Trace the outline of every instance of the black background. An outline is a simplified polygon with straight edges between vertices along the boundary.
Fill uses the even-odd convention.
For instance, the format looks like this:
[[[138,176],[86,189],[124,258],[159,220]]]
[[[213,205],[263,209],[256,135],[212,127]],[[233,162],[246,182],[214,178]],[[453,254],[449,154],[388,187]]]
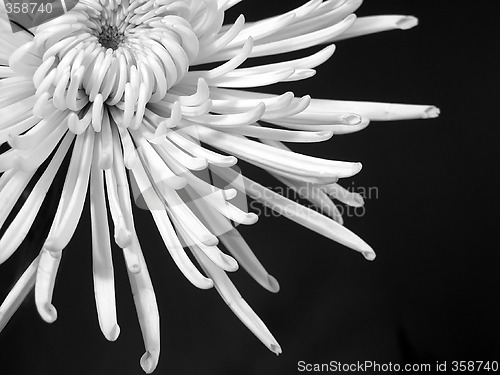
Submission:
[[[333,159],[361,161],[364,167],[360,174],[345,182],[346,187],[376,188],[379,196],[368,200],[364,217],[346,217],[346,225],[372,245],[378,254],[376,261],[367,262],[358,254],[282,218],[263,218],[252,227],[238,227],[269,271],[280,281],[281,290],[276,296],[258,287],[242,269],[232,277],[244,297],[263,319],[283,347],[283,354],[276,358],[233,315],[214,291],[200,291],[185,280],[169,257],[147,212],[138,212],[139,231],[157,295],[161,317],[162,352],[156,374],[296,374],[298,360],[313,363],[375,360],[381,363],[431,363],[456,360],[500,360],[499,333],[499,248],[496,236],[498,219],[498,92],[495,0],[461,1],[453,0],[367,0],[356,14],[411,14],[420,18],[420,26],[411,30],[390,32],[339,42],[333,59],[317,69],[319,74],[305,82],[280,85],[276,90],[294,90],[298,96],[309,93],[314,97],[368,100],[438,105],[442,112],[440,119],[372,124],[362,132],[335,138],[327,143],[295,147],[304,152]],[[50,326],[39,318],[31,295],[0,336],[1,374],[142,374],[139,364],[143,346],[125,270],[118,250],[115,255],[120,336],[116,343],[108,343],[99,331],[94,304],[91,270],[90,232],[87,214],[66,252],[57,280],[54,299],[60,318]],[[240,3],[229,16],[242,12],[252,21],[294,8],[300,1],[276,2],[257,0]],[[3,297],[28,260],[16,256],[0,268]],[[259,180],[264,174],[256,175],[248,168],[249,175]]]

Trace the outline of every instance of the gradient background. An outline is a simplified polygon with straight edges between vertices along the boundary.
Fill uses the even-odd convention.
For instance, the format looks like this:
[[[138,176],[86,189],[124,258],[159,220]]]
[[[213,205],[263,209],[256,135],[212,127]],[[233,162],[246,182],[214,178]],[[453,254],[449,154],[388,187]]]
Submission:
[[[214,291],[197,290],[184,279],[169,257],[147,212],[138,213],[139,231],[157,295],[161,316],[162,352],[156,374],[296,374],[298,360],[313,363],[375,360],[381,363],[433,363],[438,360],[500,360],[499,249],[494,233],[498,230],[498,69],[495,0],[461,1],[453,0],[367,0],[356,14],[411,14],[420,18],[420,27],[404,32],[396,31],[340,42],[333,58],[317,69],[319,74],[308,81],[277,86],[275,93],[292,89],[298,95],[309,93],[314,97],[436,104],[443,112],[438,120],[374,123],[362,132],[335,138],[327,143],[293,147],[301,151],[334,159],[363,161],[363,171],[343,186],[378,189],[378,198],[367,199],[365,217],[346,217],[346,225],[373,246],[378,256],[374,262],[367,262],[358,254],[282,218],[263,218],[253,227],[238,227],[268,270],[279,280],[282,289],[276,296],[262,289],[242,270],[232,276],[241,293],[269,327],[284,349],[277,359],[236,318]],[[142,373],[139,364],[143,346],[124,265],[117,249],[115,258],[120,336],[116,343],[108,343],[99,331],[93,298],[88,213],[63,258],[53,299],[60,318],[50,326],[39,318],[31,295],[0,336],[1,375],[28,374],[129,375]],[[242,2],[228,17],[229,21],[243,11],[249,20],[275,15],[299,5],[301,1],[276,2],[257,0]],[[21,252],[0,268],[0,298],[5,294],[29,261]],[[264,174],[242,164],[242,170],[252,177],[271,182]]]

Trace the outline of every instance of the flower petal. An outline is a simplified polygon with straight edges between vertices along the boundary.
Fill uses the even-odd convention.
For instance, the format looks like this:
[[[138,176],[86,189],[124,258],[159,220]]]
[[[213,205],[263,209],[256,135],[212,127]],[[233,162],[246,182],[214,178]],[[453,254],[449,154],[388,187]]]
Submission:
[[[9,258],[20,245],[28,233],[39,211],[47,193],[61,164],[69,149],[74,137],[71,133],[67,133],[57,151],[46,169],[31,191],[30,195],[26,200],[14,219],[0,239],[0,264]],[[6,190],[1,188],[0,195]]]
[[[105,337],[110,341],[115,341],[119,335],[120,329],[117,323],[116,312],[113,266],[105,197],[103,172],[98,168],[98,152],[95,148],[94,153],[94,159],[91,171],[90,190],[91,223],[92,225],[92,250],[93,270],[94,292],[100,327]]]
[[[0,307],[0,333],[33,288],[35,284],[37,270],[40,257],[38,256],[29,266],[18,280],[5,299]]]
[[[241,321],[273,352],[278,355],[281,353],[281,348],[273,336],[262,321],[241,296],[224,271],[218,267],[200,250],[193,246],[192,250],[194,255],[207,273],[214,281],[215,287],[225,302]]]
[[[52,228],[49,233],[45,246],[48,251],[55,253],[61,252],[69,242],[75,231],[81,215],[86,196],[88,186],[90,170],[94,145],[94,134],[93,130],[89,128],[84,135],[77,136],[69,168],[69,171],[65,181],[61,197]]]
[[[417,26],[418,22],[417,18],[410,16],[390,15],[392,16],[379,16],[359,17],[350,29],[332,39],[332,41],[337,41],[364,35],[397,29],[406,30]]]
[[[145,261],[141,250],[139,248],[139,259],[141,272],[136,273],[128,272],[131,287],[138,318],[142,333],[146,351],[140,360],[141,366],[145,372],[149,374],[154,371],[158,363],[160,351],[160,329],[158,308],[154,291]],[[136,237],[134,242],[138,242]]]

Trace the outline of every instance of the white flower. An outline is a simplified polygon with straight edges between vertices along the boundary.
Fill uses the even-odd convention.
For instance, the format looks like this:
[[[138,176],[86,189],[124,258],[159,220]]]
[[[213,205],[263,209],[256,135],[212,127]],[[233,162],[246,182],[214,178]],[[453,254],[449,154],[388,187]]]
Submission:
[[[1,330],[33,287],[39,315],[49,323],[58,317],[51,300],[59,263],[74,233],[90,189],[94,289],[100,327],[107,340],[116,340],[120,332],[116,316],[113,268],[108,218],[110,211],[115,243],[123,250],[146,350],[140,364],[148,374],[156,367],[160,353],[159,318],[154,291],[134,225],[129,178],[139,188],[171,256],[185,277],[200,289],[215,287],[242,322],[272,351],[279,355],[281,348],[268,329],[235,289],[225,272],[237,270],[239,262],[262,286],[275,293],[279,288],[277,281],[267,273],[232,224],[254,224],[258,217],[229,203],[236,190],[216,188],[195,173],[210,166],[227,182],[236,179],[249,196],[298,223],[359,252],[371,261],[376,255],[364,241],[344,227],[331,197],[353,206],[362,205],[362,198],[338,185],[337,180],[355,175],[362,168],[360,163],[326,160],[294,153],[281,142],[317,142],[363,129],[371,121],[437,117],[438,109],[430,106],[338,101],[294,97],[292,92],[276,95],[240,90],[308,78],[315,74],[314,68],[332,56],[336,40],[392,29],[406,29],[416,25],[416,18],[403,16],[382,16],[358,18],[353,14],[362,0],[313,0],[286,14],[246,25],[242,15],[232,24],[224,24],[224,11],[236,4],[238,0],[82,0],[71,12],[29,31],[6,35],[9,25],[5,18],[0,21],[2,36],[0,43],[0,142],[5,150],[0,155],[0,263],[11,257],[28,234],[45,198],[64,159],[71,158],[56,213],[40,252],[0,306]],[[292,201],[229,169],[239,158],[264,169],[322,209],[327,216]],[[281,54],[323,44],[330,44],[312,55],[292,60]],[[278,55],[274,64],[242,66],[251,57]],[[187,244],[206,275],[198,271],[182,247]],[[233,257],[218,249],[219,239]]]

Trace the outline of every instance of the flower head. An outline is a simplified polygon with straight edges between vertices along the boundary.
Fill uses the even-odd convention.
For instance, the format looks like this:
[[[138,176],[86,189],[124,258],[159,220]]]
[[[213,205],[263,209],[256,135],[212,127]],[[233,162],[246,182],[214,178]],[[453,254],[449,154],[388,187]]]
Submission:
[[[416,18],[403,16],[356,17],[353,13],[361,4],[361,0],[313,0],[283,15],[246,24],[242,15],[232,24],[224,24],[224,13],[239,0],[82,0],[71,11],[34,29],[12,34],[0,40],[0,142],[3,146],[0,156],[0,264],[10,257],[25,239],[38,215],[45,215],[41,207],[58,171],[69,160],[61,195],[49,231],[37,255],[0,307],[0,330],[34,287],[37,310],[45,321],[52,322],[58,317],[51,300],[58,267],[79,222],[88,192],[91,210],[94,289],[100,327],[107,340],[116,340],[120,331],[117,321],[110,230],[117,246],[123,250],[146,350],[140,364],[148,374],[156,367],[160,353],[159,316],[155,296],[133,217],[132,191],[139,192],[151,214],[169,253],[187,279],[201,289],[215,288],[243,323],[272,351],[279,355],[282,349],[262,321],[243,300],[227,275],[242,265],[259,284],[275,293],[279,288],[278,282],[264,269],[233,224],[254,224],[258,216],[231,202],[239,190],[290,219],[363,254],[370,261],[376,254],[362,239],[344,227],[332,198],[354,206],[363,205],[362,197],[343,188],[337,181],[360,172],[361,163],[321,159],[292,152],[284,143],[326,141],[334,135],[361,131],[370,121],[436,117],[439,110],[431,106],[338,101],[295,97],[292,92],[275,95],[247,89],[310,78],[315,73],[314,68],[333,56],[337,40],[385,30],[410,28],[416,24]],[[230,168],[240,159],[264,169],[324,211],[320,213],[278,194]],[[309,56],[290,60],[284,54],[323,44],[328,45]],[[229,184],[224,187],[215,186],[199,172],[209,170]],[[276,63],[252,65],[252,57],[276,55]],[[189,248],[201,267],[202,273],[185,253]],[[0,19],[0,30],[9,30],[7,20]],[[222,252],[220,243],[230,254]]]

